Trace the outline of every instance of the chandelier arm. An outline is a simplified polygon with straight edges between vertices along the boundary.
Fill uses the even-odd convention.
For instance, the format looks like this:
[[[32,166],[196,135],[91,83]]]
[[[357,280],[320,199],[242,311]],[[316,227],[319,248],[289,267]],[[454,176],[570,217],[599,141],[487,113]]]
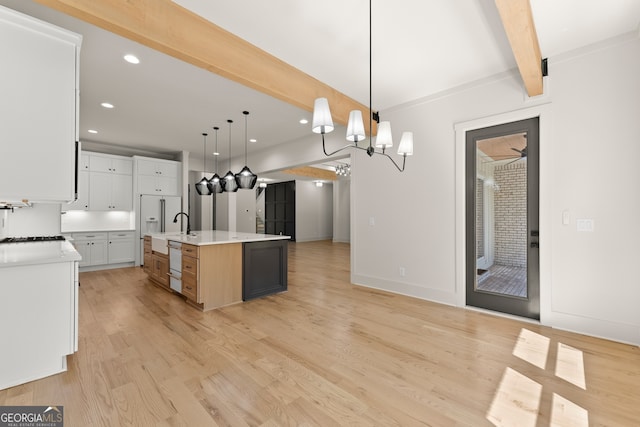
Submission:
[[[325,133],[321,134],[322,140],[322,146],[325,156],[329,157],[334,155],[346,149],[351,148],[356,148],[367,151],[365,150],[367,149],[358,146],[349,144],[342,147],[330,153],[328,153],[326,149],[325,142],[324,134]]]

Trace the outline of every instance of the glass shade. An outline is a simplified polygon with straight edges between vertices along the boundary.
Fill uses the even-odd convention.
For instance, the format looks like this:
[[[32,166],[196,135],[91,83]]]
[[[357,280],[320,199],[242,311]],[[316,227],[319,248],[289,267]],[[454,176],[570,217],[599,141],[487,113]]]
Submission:
[[[314,103],[314,108],[312,126],[312,132],[322,134],[333,132],[334,127],[328,102],[327,98],[317,98]]]
[[[196,192],[197,190],[198,195],[207,196],[212,194],[208,187],[209,181],[205,178],[207,177],[203,177],[199,182],[195,184]]]
[[[362,115],[362,112],[359,110],[352,110],[349,115],[348,125],[347,129],[346,140],[358,143],[356,142],[363,140],[365,137],[365,133]]]
[[[207,185],[208,188],[211,193],[222,193],[223,189],[221,184],[219,175],[215,174],[209,179],[209,181]]]
[[[227,173],[220,182],[221,182],[222,187],[223,191],[228,192],[235,192],[238,190],[238,186],[235,179],[235,176],[231,170],[230,169]]]
[[[403,155],[409,156],[413,155],[413,132],[403,132],[399,145],[397,153]]]
[[[383,121],[378,124],[378,129],[376,138],[376,142],[375,147],[384,149],[389,148],[393,146],[391,127],[389,121]]]
[[[239,173],[235,174],[235,179],[237,186],[241,189],[253,189],[256,183],[258,176],[252,173],[248,166],[244,166],[242,170]]]

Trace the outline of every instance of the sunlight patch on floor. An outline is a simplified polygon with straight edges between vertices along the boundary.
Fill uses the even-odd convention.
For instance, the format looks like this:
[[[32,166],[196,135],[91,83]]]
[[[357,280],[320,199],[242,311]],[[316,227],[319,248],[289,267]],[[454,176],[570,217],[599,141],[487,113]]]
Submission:
[[[523,375],[511,368],[507,367],[493,401],[486,417],[491,422],[496,426],[506,426],[535,427],[536,425],[542,390],[542,385]]]
[[[555,427],[565,426],[582,427],[589,427],[588,412],[587,410],[555,393],[553,393],[552,404],[552,408],[550,426]]]
[[[544,370],[546,366],[547,357],[550,344],[550,339],[544,336],[524,328],[521,331],[513,351],[513,355],[528,362],[537,367]]]
[[[583,352],[570,346],[566,345],[562,343],[558,343],[557,361],[555,375],[586,391],[586,382],[584,369]]]

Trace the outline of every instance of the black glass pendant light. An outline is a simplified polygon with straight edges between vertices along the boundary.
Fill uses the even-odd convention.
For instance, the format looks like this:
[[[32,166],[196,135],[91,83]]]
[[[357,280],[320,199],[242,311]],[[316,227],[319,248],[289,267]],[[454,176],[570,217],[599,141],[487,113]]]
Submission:
[[[199,182],[195,184],[196,192],[197,190],[198,195],[204,196],[208,196],[212,194],[212,192],[209,188],[208,183],[209,185],[209,180],[204,176]],[[206,141],[207,133],[202,133],[204,138],[203,147],[203,165],[204,173],[206,173]]]
[[[228,192],[238,192],[238,186],[236,181],[235,176],[231,170],[231,125],[233,122],[233,120],[229,119],[227,121],[229,125],[229,170],[224,177],[220,180],[222,187],[223,191]]]
[[[245,118],[245,165],[239,173],[235,174],[235,179],[237,184],[240,189],[253,189],[257,181],[258,176],[252,173],[252,172],[247,165],[247,147],[248,143],[247,122],[248,111],[242,111]]]
[[[213,193],[222,193],[223,189],[221,183],[221,179],[217,173],[218,167],[218,158],[219,154],[218,149],[218,133],[219,127],[213,127],[215,134],[215,150],[213,154],[215,158],[215,171],[213,176],[209,180],[207,186],[209,190]]]

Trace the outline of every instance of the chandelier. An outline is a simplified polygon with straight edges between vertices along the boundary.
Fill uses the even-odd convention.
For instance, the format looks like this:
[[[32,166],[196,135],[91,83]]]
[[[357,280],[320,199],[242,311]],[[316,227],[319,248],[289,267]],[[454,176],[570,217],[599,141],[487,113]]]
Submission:
[[[351,165],[346,164],[340,164],[336,166],[335,167],[335,172],[337,176],[345,176],[343,177],[350,176],[351,173],[350,166]]]
[[[375,154],[387,157],[401,173],[405,168],[406,157],[413,155],[413,132],[403,132],[401,138],[397,153],[402,156],[402,167],[385,151],[393,146],[390,122],[384,121],[380,122],[378,113],[372,111],[372,13],[371,0],[369,0],[369,128],[371,133],[374,118],[378,124],[378,129],[375,146],[373,145],[372,134],[369,138],[369,147],[358,147],[358,142],[366,138],[361,110],[352,110],[349,115],[346,137],[347,141],[354,142],[332,152],[327,152],[324,135],[333,131],[334,126],[327,98],[320,97],[315,100],[312,127],[312,132],[321,134],[324,154],[328,157],[349,148],[353,148],[365,151],[371,157]]]

